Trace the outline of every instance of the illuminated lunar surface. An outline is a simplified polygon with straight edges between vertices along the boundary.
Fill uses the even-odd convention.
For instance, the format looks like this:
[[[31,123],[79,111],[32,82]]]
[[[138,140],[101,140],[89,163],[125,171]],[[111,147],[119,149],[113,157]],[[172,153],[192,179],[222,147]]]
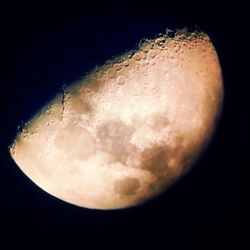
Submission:
[[[182,31],[176,32],[175,37],[170,37],[166,34],[151,40],[143,40],[137,50],[122,55],[89,73],[86,77],[66,88],[32,118],[17,135],[10,149],[11,156],[23,172],[35,183],[45,191],[67,202],[83,207],[99,209],[113,209],[124,208],[140,204],[152,198],[161,193],[188,171],[209,141],[213,132],[216,121],[220,111],[223,93],[221,69],[216,52],[208,36],[204,33]]]

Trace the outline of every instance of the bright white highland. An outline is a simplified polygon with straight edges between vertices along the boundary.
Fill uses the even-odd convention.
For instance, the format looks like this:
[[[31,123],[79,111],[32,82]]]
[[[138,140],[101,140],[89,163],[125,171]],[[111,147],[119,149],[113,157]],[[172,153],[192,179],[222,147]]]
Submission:
[[[34,117],[30,120],[19,134],[10,149],[11,154],[16,163],[28,177],[45,191],[65,201],[83,207],[99,209],[114,209],[134,206],[154,197],[162,192],[186,172],[198,157],[211,137],[220,110],[223,92],[221,69],[216,52],[208,36],[203,33],[191,33],[181,30],[172,38],[162,35],[155,39],[142,42],[139,48],[135,51],[127,53],[111,61],[89,73],[85,78],[65,89],[59,94]]]

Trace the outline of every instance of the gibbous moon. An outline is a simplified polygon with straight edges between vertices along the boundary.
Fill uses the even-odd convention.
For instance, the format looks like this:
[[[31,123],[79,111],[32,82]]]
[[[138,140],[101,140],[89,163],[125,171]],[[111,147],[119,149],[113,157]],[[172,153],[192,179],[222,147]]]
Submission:
[[[155,39],[143,40],[135,51],[127,52],[88,73],[83,79],[65,88],[29,121],[25,125],[10,147],[11,156],[23,172],[35,183],[44,190],[52,195],[72,204],[83,207],[97,209],[119,209],[138,205],[156,196],[164,191],[188,171],[209,141],[212,135],[221,107],[223,92],[223,85],[221,69],[216,52],[207,34],[203,32],[189,32],[185,30],[179,30],[173,38],[166,34],[160,35]]]

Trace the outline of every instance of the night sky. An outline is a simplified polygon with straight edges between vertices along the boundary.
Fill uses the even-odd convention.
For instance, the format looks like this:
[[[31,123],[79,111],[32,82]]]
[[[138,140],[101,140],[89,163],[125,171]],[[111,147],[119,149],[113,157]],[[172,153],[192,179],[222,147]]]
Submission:
[[[40,3],[26,4],[19,2],[5,4],[0,19],[1,34],[0,59],[2,64],[0,78],[1,90],[0,171],[0,242],[5,242],[10,246],[2,249],[12,249],[10,245],[25,246],[57,246],[62,246],[73,250],[73,245],[81,249],[111,249],[170,249],[174,247],[182,249],[213,249],[231,246],[241,250],[246,230],[243,226],[245,219],[243,212],[243,169],[247,167],[246,158],[247,145],[246,140],[247,113],[246,108],[247,83],[250,79],[245,77],[247,62],[243,32],[247,17],[242,6],[219,6],[204,2],[194,8],[188,5],[181,8],[170,8],[167,3],[157,6],[149,5],[121,4],[116,6],[108,7],[97,3],[77,5],[61,2],[47,5]],[[193,28],[196,24],[209,35],[217,51],[222,67],[224,82],[224,102],[222,115],[212,142],[206,151],[188,174],[161,196],[143,205],[123,210],[107,211],[91,210],[77,207],[58,200],[40,189],[21,172],[9,155],[8,148],[17,131],[17,127],[30,118],[40,108],[60,91],[62,85],[66,85],[78,80],[97,65],[102,65],[108,59],[134,48],[142,38],[152,38],[158,33],[164,33],[167,26],[172,29],[186,27]]]

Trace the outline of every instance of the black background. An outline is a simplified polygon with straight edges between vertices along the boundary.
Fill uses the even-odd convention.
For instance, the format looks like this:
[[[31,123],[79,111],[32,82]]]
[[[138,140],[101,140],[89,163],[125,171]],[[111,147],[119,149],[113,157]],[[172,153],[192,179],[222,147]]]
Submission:
[[[246,134],[246,111],[247,79],[244,75],[247,71],[247,32],[243,30],[247,22],[247,17],[243,6],[205,2],[192,6],[179,3],[174,7],[167,2],[158,4],[155,2],[139,4],[118,2],[111,4],[97,2],[77,4],[63,2],[50,4],[38,3],[11,2],[1,7],[1,74],[0,78],[1,88],[1,112],[0,191],[1,241],[8,245],[5,249],[11,249],[13,245],[22,246],[44,247],[55,246],[70,249],[77,245],[81,249],[109,248],[124,249],[143,248],[154,249],[168,249],[179,248],[192,249],[197,246],[201,249],[234,246],[240,250],[244,239],[244,222],[241,186],[243,182],[243,169],[248,166],[244,159],[247,151]],[[207,150],[192,170],[165,194],[141,206],[124,210],[108,211],[88,210],[65,203],[47,194],[30,181],[17,167],[9,155],[7,147],[17,132],[17,126],[28,119],[46,102],[59,92],[61,85],[73,82],[97,65],[102,65],[107,59],[135,47],[142,37],[151,38],[159,32],[164,32],[166,27],[177,28],[198,26],[208,33],[217,51],[222,67],[224,82],[224,105],[222,115],[215,136]]]

